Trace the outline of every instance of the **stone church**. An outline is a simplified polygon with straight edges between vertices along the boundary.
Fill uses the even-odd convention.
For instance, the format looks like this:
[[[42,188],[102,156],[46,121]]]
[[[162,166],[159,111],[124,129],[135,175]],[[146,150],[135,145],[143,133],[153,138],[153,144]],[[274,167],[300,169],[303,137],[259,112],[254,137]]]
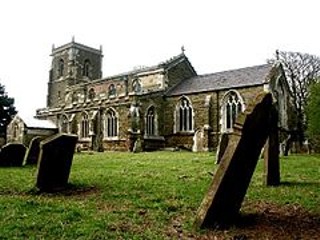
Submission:
[[[145,67],[108,77],[102,77],[102,62],[103,54],[101,49],[96,49],[73,41],[67,44],[52,49],[52,63],[48,85],[47,107],[37,110],[36,117],[40,119],[47,119],[56,123],[60,132],[73,133],[79,136],[78,147],[84,149],[91,149],[97,151],[131,151],[139,149],[143,151],[171,148],[179,148],[197,151],[210,151],[216,148],[221,133],[231,132],[233,124],[238,113],[245,110],[247,105],[259,92],[266,91],[272,92],[280,114],[279,127],[287,128],[287,108],[290,98],[284,73],[280,64],[268,64],[203,75],[198,75],[184,52],[166,61],[154,66]]]

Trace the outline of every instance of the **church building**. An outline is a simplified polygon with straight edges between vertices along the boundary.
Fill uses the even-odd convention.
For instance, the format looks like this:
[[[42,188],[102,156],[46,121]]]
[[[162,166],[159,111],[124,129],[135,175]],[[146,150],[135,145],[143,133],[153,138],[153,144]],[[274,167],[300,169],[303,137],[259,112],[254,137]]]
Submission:
[[[198,75],[184,52],[154,66],[145,67],[108,77],[102,77],[102,50],[89,47],[73,41],[62,46],[52,49],[52,63],[48,85],[47,107],[37,110],[36,117],[53,121],[58,127],[60,132],[77,134],[79,138],[79,148],[97,151],[134,151],[138,145],[140,150],[147,151],[171,148],[180,148],[195,151],[207,151],[214,150],[217,146],[221,133],[231,132],[233,124],[238,113],[244,111],[247,105],[259,92],[268,91],[272,92],[280,114],[279,126],[286,129],[288,120],[286,112],[290,97],[284,73],[280,64],[267,64],[203,75]]]

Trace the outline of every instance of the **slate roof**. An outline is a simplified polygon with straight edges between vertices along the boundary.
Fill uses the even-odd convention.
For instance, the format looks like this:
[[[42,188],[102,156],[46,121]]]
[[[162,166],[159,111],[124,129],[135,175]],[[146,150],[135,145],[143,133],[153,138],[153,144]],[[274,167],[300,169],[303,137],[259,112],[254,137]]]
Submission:
[[[33,128],[50,129],[56,129],[57,127],[52,121],[48,120],[42,120],[35,118],[31,116],[23,116],[19,115],[18,117],[21,119],[28,128]]]
[[[194,93],[199,92],[214,91],[233,88],[245,87],[259,85],[266,83],[268,80],[268,76],[273,66],[272,64],[265,64],[256,66],[226,71],[203,75],[199,75],[182,81],[173,88],[167,92],[167,96],[172,96],[177,95]]]
[[[192,71],[196,74],[196,72],[187,57],[184,53],[180,53],[180,54],[173,57],[165,61],[155,65],[151,66],[147,66],[135,69],[127,72],[123,72],[115,75],[110,76],[95,80],[92,82],[85,83],[82,85],[92,84],[93,82],[96,83],[103,82],[107,80],[119,78],[120,79],[129,75],[135,75],[151,71],[155,71],[164,68],[162,69],[167,69],[182,61],[186,60],[188,63]]]

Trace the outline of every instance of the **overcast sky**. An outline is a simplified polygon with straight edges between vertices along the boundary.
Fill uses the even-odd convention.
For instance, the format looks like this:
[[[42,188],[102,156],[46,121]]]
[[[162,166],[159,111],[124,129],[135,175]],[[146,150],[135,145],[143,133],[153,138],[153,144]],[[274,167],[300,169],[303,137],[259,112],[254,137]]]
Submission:
[[[186,49],[185,53],[198,73],[201,74],[262,64],[269,58],[273,57],[275,50],[296,51],[320,55],[320,3],[316,0],[196,0],[89,0],[9,0],[0,2],[0,83],[5,85],[8,95],[15,98],[15,106],[22,115],[35,115],[35,110],[46,106],[47,85],[51,60],[50,55],[53,43],[56,47],[70,42],[73,35],[76,42],[97,48],[103,45],[103,77],[131,70],[136,66],[156,64],[180,53],[182,45]]]

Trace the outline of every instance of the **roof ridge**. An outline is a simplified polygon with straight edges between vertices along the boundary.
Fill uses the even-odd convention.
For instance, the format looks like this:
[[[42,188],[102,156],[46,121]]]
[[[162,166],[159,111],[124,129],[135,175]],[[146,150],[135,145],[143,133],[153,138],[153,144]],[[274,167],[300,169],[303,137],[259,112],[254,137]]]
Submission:
[[[196,77],[203,77],[207,76],[214,75],[222,74],[228,72],[240,71],[242,70],[255,68],[260,67],[267,66],[271,66],[274,64],[268,63],[264,63],[266,64],[253,65],[253,66],[237,68],[233,69],[225,70],[220,71],[211,73],[200,74]]]

